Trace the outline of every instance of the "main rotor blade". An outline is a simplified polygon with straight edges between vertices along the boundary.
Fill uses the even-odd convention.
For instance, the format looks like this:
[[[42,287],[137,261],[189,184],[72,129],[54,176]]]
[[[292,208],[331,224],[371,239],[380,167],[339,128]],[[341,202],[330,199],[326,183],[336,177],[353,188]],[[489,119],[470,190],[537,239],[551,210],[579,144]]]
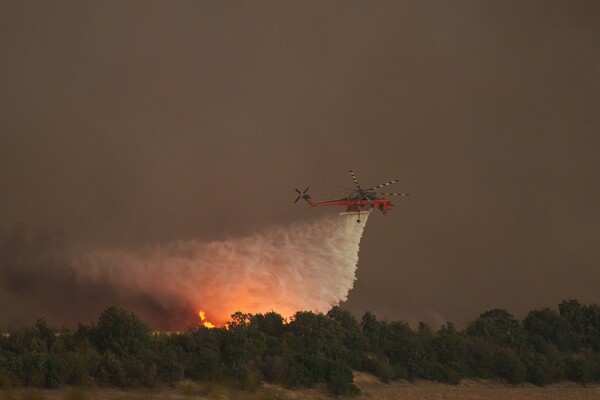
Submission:
[[[355,189],[335,184],[326,181],[316,180],[316,179],[313,181],[325,184],[332,186],[341,188],[349,190],[354,191]]]
[[[294,204],[298,202],[298,200],[303,196],[298,196],[294,202]]]
[[[367,191],[378,189],[395,183],[399,181],[399,179],[395,179],[395,180],[390,181],[373,187],[368,189],[364,189]]]
[[[379,192],[381,193],[376,193],[382,195],[401,196],[408,196],[411,194],[405,193],[385,193]]]
[[[351,175],[353,180],[359,191],[362,190],[353,171],[351,170],[349,171]]]

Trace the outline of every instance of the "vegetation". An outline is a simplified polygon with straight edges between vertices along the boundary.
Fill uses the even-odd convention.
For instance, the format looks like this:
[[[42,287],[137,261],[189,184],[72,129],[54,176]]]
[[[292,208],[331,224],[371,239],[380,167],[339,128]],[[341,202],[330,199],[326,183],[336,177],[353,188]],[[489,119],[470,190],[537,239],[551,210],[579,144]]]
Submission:
[[[521,321],[503,310],[496,309],[485,312],[461,332],[450,322],[435,332],[423,322],[414,331],[407,323],[381,321],[368,311],[359,322],[348,312],[336,307],[327,313],[299,312],[288,322],[275,312],[255,315],[236,313],[226,328],[209,329],[200,327],[176,334],[153,334],[149,327],[128,311],[115,307],[107,308],[92,326],[79,325],[75,330],[50,328],[42,319],[33,326],[4,333],[0,337],[0,385],[55,388],[64,385],[98,385],[122,387],[152,387],[158,385],[174,385],[182,381],[224,382],[250,392],[266,382],[293,387],[324,386],[334,395],[352,395],[359,391],[353,383],[353,370],[369,372],[386,381],[419,378],[454,384],[465,378],[499,378],[511,384],[530,382],[540,386],[565,379],[583,383],[600,382],[600,308],[596,305],[582,305],[574,299],[560,303],[558,312],[547,308],[532,311]]]

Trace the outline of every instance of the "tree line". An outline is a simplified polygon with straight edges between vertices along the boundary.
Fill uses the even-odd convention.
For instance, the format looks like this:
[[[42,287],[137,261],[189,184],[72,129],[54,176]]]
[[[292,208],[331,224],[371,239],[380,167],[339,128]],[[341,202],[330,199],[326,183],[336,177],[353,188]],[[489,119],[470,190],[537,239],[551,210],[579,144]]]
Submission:
[[[228,382],[244,390],[253,390],[265,382],[284,385],[291,388],[324,385],[333,394],[350,395],[359,392],[353,381],[353,370],[370,372],[385,382],[400,379],[425,379],[454,384],[465,378],[501,379],[514,385],[527,381],[540,386],[565,380],[587,383],[600,381],[600,308],[597,304],[585,305],[574,300],[560,302],[557,311],[547,308],[532,310],[522,321],[500,308],[485,312],[461,331],[449,322],[436,331],[423,322],[414,330],[405,322],[379,320],[369,311],[359,321],[347,311],[335,306],[327,314],[299,311],[288,321],[275,312],[256,314],[235,313],[226,328],[209,329],[201,326],[179,333],[155,333],[133,313],[119,307],[110,307],[101,314],[97,322],[88,326],[80,324],[76,329],[51,328],[41,319],[33,326],[5,332],[0,336],[0,384],[55,388],[64,385],[98,385],[124,387],[148,387],[174,384],[184,379]]]

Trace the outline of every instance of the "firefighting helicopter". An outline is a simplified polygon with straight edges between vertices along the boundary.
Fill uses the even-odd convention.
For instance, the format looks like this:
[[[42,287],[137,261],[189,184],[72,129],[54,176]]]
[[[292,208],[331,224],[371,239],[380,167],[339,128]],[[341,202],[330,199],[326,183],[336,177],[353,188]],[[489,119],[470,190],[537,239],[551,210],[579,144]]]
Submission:
[[[298,195],[293,204],[297,203],[299,199],[303,199],[308,203],[310,207],[335,206],[341,206],[346,207],[346,213],[358,214],[357,223],[361,223],[360,216],[361,213],[369,213],[374,209],[379,209],[384,215],[393,208],[393,204],[387,196],[407,196],[410,194],[404,193],[391,193],[377,192],[376,190],[395,183],[399,181],[398,179],[365,189],[361,187],[354,172],[350,170],[350,174],[356,186],[356,189],[320,181],[329,185],[336,186],[347,190],[346,197],[334,200],[330,200],[321,202],[313,202],[310,195],[307,194],[309,187],[302,191],[295,189]]]

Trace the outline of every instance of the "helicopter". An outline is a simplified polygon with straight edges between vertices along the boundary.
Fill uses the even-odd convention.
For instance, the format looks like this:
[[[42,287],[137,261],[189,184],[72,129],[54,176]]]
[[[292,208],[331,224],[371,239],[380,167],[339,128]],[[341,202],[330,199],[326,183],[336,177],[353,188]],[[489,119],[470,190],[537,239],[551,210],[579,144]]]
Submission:
[[[360,217],[360,213],[369,213],[374,209],[379,209],[384,215],[391,210],[394,206],[390,199],[385,196],[409,196],[409,193],[391,193],[377,192],[377,190],[395,183],[399,181],[398,179],[365,189],[361,187],[354,172],[350,170],[350,174],[356,186],[356,189],[343,186],[337,185],[322,181],[317,181],[319,182],[342,188],[347,190],[346,197],[338,199],[319,202],[314,202],[308,193],[309,187],[302,191],[295,189],[299,196],[294,200],[294,205],[298,200],[303,199],[307,202],[310,207],[337,206],[347,207],[345,213],[352,214],[358,214],[357,224],[361,222]]]

